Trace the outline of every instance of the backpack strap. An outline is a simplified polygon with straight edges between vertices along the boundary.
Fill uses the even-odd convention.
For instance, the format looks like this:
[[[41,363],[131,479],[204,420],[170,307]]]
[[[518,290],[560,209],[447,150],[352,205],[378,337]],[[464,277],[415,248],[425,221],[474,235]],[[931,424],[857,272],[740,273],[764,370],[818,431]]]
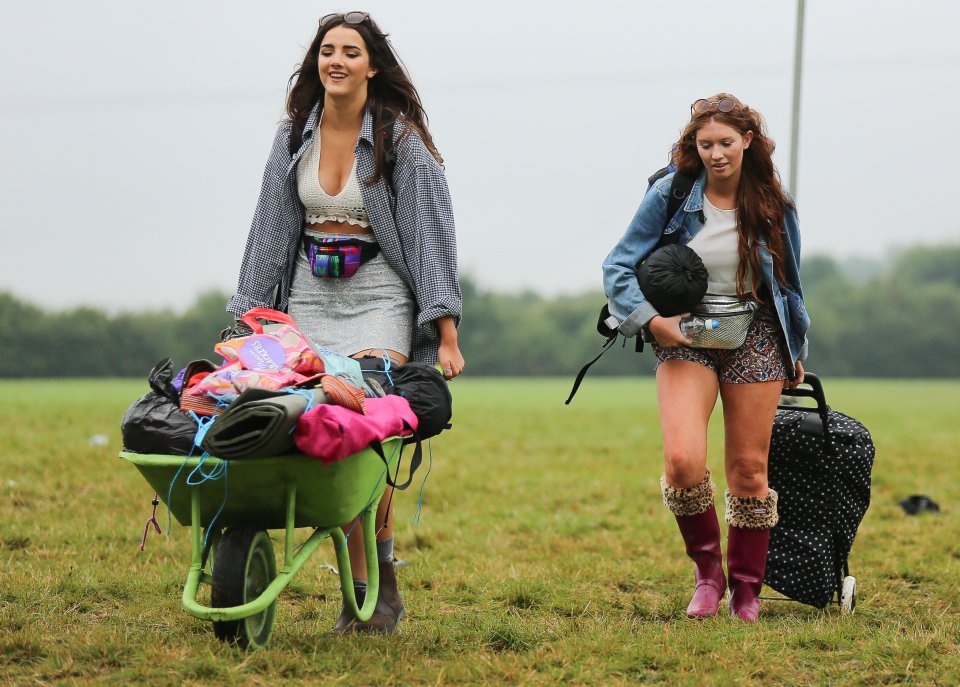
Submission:
[[[677,171],[672,180],[670,194],[668,201],[666,222],[668,223],[674,217],[689,195],[695,182],[695,178]],[[664,243],[661,238],[661,245],[668,245],[676,242],[676,237],[672,235],[667,235],[672,237],[668,243]]]
[[[661,168],[652,174],[648,179],[648,188],[654,184],[654,183],[668,174],[676,170],[670,166],[666,166]]]

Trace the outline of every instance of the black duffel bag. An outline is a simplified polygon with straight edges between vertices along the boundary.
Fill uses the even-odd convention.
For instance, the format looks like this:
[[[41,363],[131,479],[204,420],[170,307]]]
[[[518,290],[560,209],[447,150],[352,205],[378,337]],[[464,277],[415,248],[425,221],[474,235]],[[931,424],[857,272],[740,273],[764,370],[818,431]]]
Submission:
[[[419,362],[411,362],[387,368],[383,358],[368,356],[359,359],[364,379],[376,381],[385,393],[405,397],[418,419],[417,436],[421,439],[428,439],[451,427],[450,421],[452,417],[452,397],[446,380],[437,368],[428,364]]]

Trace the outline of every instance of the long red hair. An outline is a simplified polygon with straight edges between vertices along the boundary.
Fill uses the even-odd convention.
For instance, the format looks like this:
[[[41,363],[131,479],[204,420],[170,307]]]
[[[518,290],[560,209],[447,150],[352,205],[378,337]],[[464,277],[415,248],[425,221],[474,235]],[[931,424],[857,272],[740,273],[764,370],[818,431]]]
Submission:
[[[737,293],[743,297],[748,265],[754,276],[751,292],[753,298],[763,300],[756,289],[760,274],[759,239],[764,238],[773,259],[774,275],[782,284],[786,282],[784,267],[784,219],[786,207],[792,204],[783,190],[779,174],[772,160],[775,143],[767,134],[763,118],[760,113],[743,104],[731,94],[721,93],[706,100],[716,103],[725,98],[733,99],[737,104],[731,112],[721,112],[715,107],[693,113],[675,148],[674,161],[679,172],[695,177],[705,168],[697,149],[696,134],[707,122],[714,121],[729,126],[744,136],[749,131],[753,132],[752,142],[743,152],[742,170],[737,193],[737,220],[739,265],[737,272]]]

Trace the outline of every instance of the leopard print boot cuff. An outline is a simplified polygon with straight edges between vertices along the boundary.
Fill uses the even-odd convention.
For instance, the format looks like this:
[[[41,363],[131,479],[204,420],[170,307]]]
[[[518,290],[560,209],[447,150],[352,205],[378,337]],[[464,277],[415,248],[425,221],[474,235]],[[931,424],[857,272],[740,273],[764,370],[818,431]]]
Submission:
[[[711,479],[711,473],[708,467],[703,479],[700,483],[688,488],[674,488],[666,483],[665,476],[661,476],[660,483],[664,505],[677,516],[693,516],[703,513],[713,506],[716,488]]]
[[[767,497],[739,497],[733,496],[728,489],[725,493],[726,510],[725,519],[730,526],[742,529],[758,530],[771,528],[777,524],[778,520],[777,503],[779,494],[774,490],[769,488]]]

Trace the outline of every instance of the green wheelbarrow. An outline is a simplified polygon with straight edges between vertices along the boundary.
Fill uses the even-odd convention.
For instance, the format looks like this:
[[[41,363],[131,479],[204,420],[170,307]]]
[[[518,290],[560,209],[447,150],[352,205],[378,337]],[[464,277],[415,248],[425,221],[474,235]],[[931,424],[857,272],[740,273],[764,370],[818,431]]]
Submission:
[[[328,536],[333,538],[345,607],[361,622],[371,618],[379,593],[379,573],[375,540],[375,513],[387,483],[388,470],[395,470],[400,460],[402,438],[382,441],[384,459],[370,448],[328,465],[303,455],[224,461],[214,457],[154,455],[121,452],[119,457],[134,464],[180,524],[191,527],[192,557],[182,597],[183,608],[194,617],[212,622],[216,638],[243,646],[265,646],[272,632],[278,595]],[[352,521],[362,515],[368,586],[363,607],[357,607],[346,537],[339,527]],[[285,529],[283,566],[278,573],[273,544],[267,529]],[[316,529],[297,549],[294,544],[294,529],[309,526]],[[201,583],[211,585],[211,607],[196,601]]]

